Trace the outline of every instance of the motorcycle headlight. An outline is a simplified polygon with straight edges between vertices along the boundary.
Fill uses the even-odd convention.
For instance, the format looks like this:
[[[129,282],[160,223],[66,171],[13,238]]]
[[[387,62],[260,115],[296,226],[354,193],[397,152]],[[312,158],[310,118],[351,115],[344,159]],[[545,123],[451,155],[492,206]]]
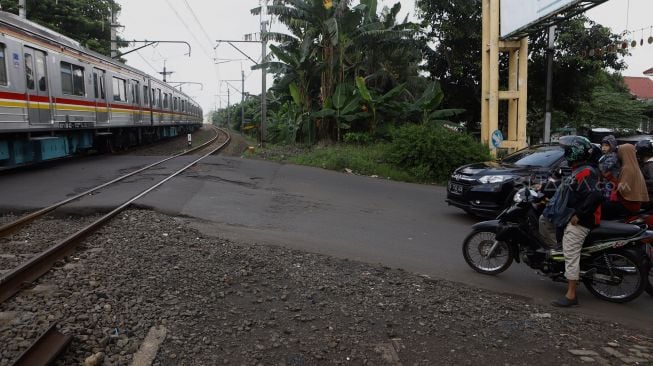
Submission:
[[[513,176],[507,175],[488,175],[482,177],[478,179],[479,182],[484,184],[493,183],[500,183],[509,180],[513,178]]]

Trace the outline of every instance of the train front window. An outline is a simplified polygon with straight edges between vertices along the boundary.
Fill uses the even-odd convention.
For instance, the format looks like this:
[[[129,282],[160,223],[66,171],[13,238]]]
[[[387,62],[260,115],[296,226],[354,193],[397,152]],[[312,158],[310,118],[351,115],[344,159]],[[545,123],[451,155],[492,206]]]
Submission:
[[[0,44],[0,85],[8,85],[7,71],[6,67],[5,46],[4,44]]]

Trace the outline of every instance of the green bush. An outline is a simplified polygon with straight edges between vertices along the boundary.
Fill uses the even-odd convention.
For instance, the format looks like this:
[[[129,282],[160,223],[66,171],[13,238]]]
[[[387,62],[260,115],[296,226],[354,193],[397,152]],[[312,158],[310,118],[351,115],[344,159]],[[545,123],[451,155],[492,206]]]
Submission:
[[[437,127],[425,125],[406,125],[392,132],[392,141],[387,151],[387,160],[398,167],[408,171],[420,180],[442,182],[446,181],[454,169],[464,164],[491,159],[488,147],[476,141],[470,135],[451,131],[443,127]]]
[[[362,145],[368,145],[373,142],[373,138],[368,134],[367,133],[355,132],[349,132],[344,135],[344,141],[345,143]]]

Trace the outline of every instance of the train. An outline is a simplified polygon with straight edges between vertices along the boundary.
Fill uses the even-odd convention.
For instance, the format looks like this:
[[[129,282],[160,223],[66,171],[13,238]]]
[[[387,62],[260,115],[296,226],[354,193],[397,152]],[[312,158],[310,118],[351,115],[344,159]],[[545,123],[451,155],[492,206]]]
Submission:
[[[43,26],[7,12],[0,11],[0,168],[19,166],[86,153],[90,151],[112,151],[190,132],[200,127],[203,121],[203,110],[192,98],[169,85],[143,72],[81,46],[78,42]]]

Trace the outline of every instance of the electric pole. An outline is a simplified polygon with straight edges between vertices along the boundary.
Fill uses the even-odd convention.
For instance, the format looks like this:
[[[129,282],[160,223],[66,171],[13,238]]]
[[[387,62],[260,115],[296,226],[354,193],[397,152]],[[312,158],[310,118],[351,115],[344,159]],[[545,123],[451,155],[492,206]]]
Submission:
[[[546,89],[545,106],[545,113],[544,134],[543,139],[545,143],[550,142],[551,134],[551,121],[552,117],[551,113],[552,107],[552,90],[553,68],[553,61],[555,41],[555,34],[556,26],[554,25],[548,28],[548,36],[547,59]]]
[[[231,127],[230,126],[230,90],[228,86],[227,88],[227,128]]]
[[[26,19],[26,0],[19,0],[19,16],[24,19]]]
[[[115,4],[112,0],[110,4],[111,5],[110,24],[110,37],[111,35],[110,42],[110,58],[116,58],[118,54],[118,49],[116,39],[117,35],[116,28],[121,27],[117,22],[117,13],[115,9]]]
[[[173,71],[166,71],[166,60],[164,60],[164,63],[163,72],[160,72],[158,73],[163,75],[163,82],[167,82],[166,78],[168,74],[169,75],[170,75],[175,72]],[[181,87],[180,90],[181,92]]]
[[[240,129],[241,135],[243,131],[242,131],[244,124],[245,119],[244,112],[245,88],[244,90],[245,84],[245,77],[244,70],[241,70],[241,81],[242,79],[241,86],[241,122]]]
[[[261,68],[262,72],[262,81],[261,104],[261,122],[260,141],[261,147],[263,147],[266,139],[266,116],[267,112],[266,89],[267,91],[266,82],[266,67]],[[267,44],[266,27],[267,21],[261,21],[261,33],[262,55],[261,63],[265,63],[267,52],[266,53]],[[263,6],[266,12],[261,14],[267,14],[267,0],[263,0]]]

